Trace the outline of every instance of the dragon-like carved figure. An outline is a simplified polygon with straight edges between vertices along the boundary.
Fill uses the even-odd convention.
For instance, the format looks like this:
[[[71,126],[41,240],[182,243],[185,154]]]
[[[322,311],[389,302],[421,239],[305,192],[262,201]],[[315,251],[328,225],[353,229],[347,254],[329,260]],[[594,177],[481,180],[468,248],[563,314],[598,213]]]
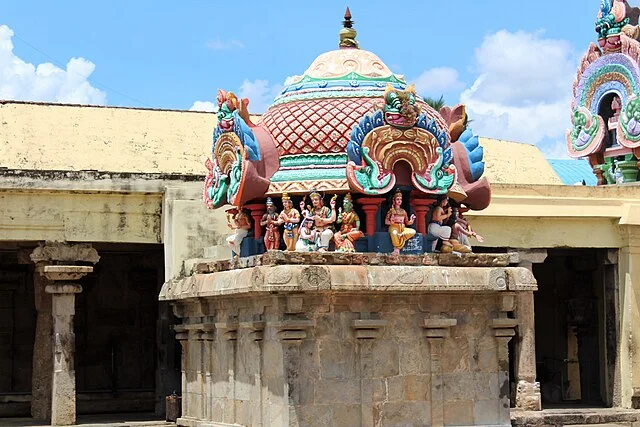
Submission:
[[[619,127],[622,131],[622,135],[618,135],[625,147],[634,148],[640,147],[640,100],[637,95],[633,94],[627,101],[621,112],[619,121],[620,125]]]
[[[599,115],[594,116],[586,107],[578,107],[573,111],[572,120],[573,127],[566,133],[567,145],[569,153],[572,157],[582,157],[593,153],[599,150],[601,145],[605,130],[605,125],[603,120]]]
[[[391,84],[387,84],[384,96],[385,103],[383,108],[384,114],[384,121],[390,125],[402,129],[406,129],[414,127],[422,109],[416,103],[416,94],[414,85],[410,85],[403,91],[394,89]]]
[[[406,90],[397,90],[388,84],[384,96],[384,105],[373,113],[365,116],[352,129],[347,149],[349,160],[347,167],[347,178],[352,190],[367,194],[385,194],[397,183],[403,185],[411,184],[424,193],[433,194],[445,194],[456,181],[456,167],[451,163],[452,155],[448,132],[439,125],[434,118],[428,118],[417,103],[417,98],[414,87],[410,85]],[[405,164],[400,168],[411,173],[400,172],[406,182],[397,182],[396,169],[400,163]]]
[[[205,162],[208,172],[205,182],[204,200],[207,206],[211,208],[216,208],[228,203],[236,205],[241,203],[238,196],[249,169],[255,171],[254,163],[261,161],[261,151],[259,142],[253,130],[256,126],[251,122],[247,107],[250,102],[246,99],[239,99],[231,92],[219,90],[217,96],[218,110],[217,114],[218,122],[213,137],[212,159]]]
[[[631,7],[626,0],[601,0],[600,4],[600,8],[595,25],[595,29],[598,34],[599,44],[603,51],[608,52],[616,52],[620,51],[621,45],[621,34],[636,40],[640,37],[640,28],[638,25],[638,18],[640,14],[640,9],[636,7]]]

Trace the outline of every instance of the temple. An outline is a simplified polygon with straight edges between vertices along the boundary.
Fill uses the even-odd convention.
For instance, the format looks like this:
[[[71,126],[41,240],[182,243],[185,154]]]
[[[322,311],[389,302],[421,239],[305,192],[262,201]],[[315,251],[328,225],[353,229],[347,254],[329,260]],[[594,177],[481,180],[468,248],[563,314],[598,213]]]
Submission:
[[[509,344],[523,312],[532,321],[530,306],[536,282],[530,270],[521,266],[518,253],[472,254],[471,239],[482,240],[462,214],[487,208],[491,198],[490,184],[484,176],[483,149],[470,129],[464,105],[433,110],[400,75],[392,73],[377,55],[360,48],[348,8],[339,37],[339,49],[320,54],[303,74],[293,78],[260,119],[253,120],[246,109],[251,100],[239,99],[231,92],[218,91],[218,118],[204,194],[207,207],[225,209],[232,232],[226,240],[233,255],[231,260],[198,262],[193,275],[166,282],[159,299],[172,302],[182,323],[174,327],[183,349],[182,370],[183,413],[177,424],[187,426],[224,425],[415,425],[510,425]],[[541,403],[534,362],[523,353],[516,395],[523,406],[539,409]],[[479,354],[470,364],[465,355]]]
[[[391,193],[400,192],[403,197],[403,207],[416,215],[415,228],[418,232],[407,247],[403,247],[404,253],[432,252],[432,240],[425,242],[429,220],[426,215],[438,196],[448,196],[461,213],[470,209],[482,210],[490,204],[490,186],[484,177],[483,149],[467,124],[467,116],[463,104],[436,111],[424,102],[402,76],[395,74],[374,54],[358,47],[350,13],[346,13],[338,49],[319,55],[302,75],[293,78],[264,114],[254,124],[247,110],[250,100],[239,99],[232,93],[222,90],[218,91],[219,121],[213,137],[212,159],[207,162],[208,173],[204,198],[208,207],[216,208],[229,204],[255,218],[261,218],[265,211],[265,197],[280,199],[283,194],[304,210],[312,191],[321,196],[320,204],[328,203],[328,196],[352,195],[366,235],[353,243],[359,252],[387,252],[392,244],[382,218],[391,206]],[[265,251],[261,227],[256,227],[243,242],[238,255],[254,255]],[[285,248],[283,242],[272,249]],[[330,239],[321,244],[328,247]]]
[[[0,101],[0,426],[67,425],[93,420],[144,421],[146,426],[362,426],[385,425],[479,426],[637,425],[640,420],[640,302],[640,190],[633,144],[634,59],[638,10],[621,1],[603,2],[596,24],[598,44],[592,44],[579,68],[568,140],[570,153],[581,160],[546,160],[539,147],[473,135],[464,106],[431,109],[403,77],[392,73],[377,56],[361,47],[350,11],[329,35],[338,33],[335,50],[319,55],[302,75],[292,78],[263,115],[250,114],[250,102],[228,91],[218,91],[218,113]]]

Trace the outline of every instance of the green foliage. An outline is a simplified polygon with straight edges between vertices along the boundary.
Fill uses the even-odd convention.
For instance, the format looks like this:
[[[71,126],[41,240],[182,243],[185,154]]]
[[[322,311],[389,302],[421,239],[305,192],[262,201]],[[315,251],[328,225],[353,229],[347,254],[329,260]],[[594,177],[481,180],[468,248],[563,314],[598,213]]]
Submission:
[[[446,105],[443,94],[437,99],[429,97],[424,97],[424,102],[433,108],[437,111],[441,111],[439,110]]]

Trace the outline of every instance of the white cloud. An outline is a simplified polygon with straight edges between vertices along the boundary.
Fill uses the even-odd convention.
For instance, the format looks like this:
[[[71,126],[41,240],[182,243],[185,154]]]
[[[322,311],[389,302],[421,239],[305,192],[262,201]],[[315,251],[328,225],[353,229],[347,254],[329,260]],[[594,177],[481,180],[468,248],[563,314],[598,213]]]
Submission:
[[[195,101],[191,107],[188,109],[191,111],[212,112],[217,112],[218,108],[217,105],[212,102],[208,101]]]
[[[106,93],[92,86],[88,79],[95,69],[95,64],[83,58],[71,58],[68,62],[65,70],[51,63],[44,63],[36,65],[24,61],[14,53],[12,39],[14,33],[7,25],[0,25],[0,99],[11,100],[53,102],[106,105]]]
[[[243,42],[235,39],[227,40],[223,40],[218,37],[214,40],[211,40],[206,43],[206,45],[209,49],[216,50],[230,50],[241,49],[245,47]]]
[[[237,90],[231,90],[240,98],[247,98],[249,101],[248,109],[251,114],[263,114],[273,102],[275,98],[283,90],[284,86],[280,84],[271,85],[268,80],[262,79],[251,80],[245,79]],[[195,101],[189,109],[195,111],[217,111],[217,103],[206,101]],[[291,80],[291,77],[286,78]]]
[[[425,71],[413,81],[417,92],[426,96],[437,97],[446,92],[457,91],[463,88],[464,84],[459,79],[459,74],[457,70],[449,67],[438,67],[436,68],[432,68]]]
[[[549,155],[555,155],[561,152],[559,147],[563,144],[565,130],[570,127],[570,110],[571,90],[577,63],[577,58],[570,43],[564,40],[545,39],[542,32],[530,33],[521,31],[513,33],[504,30],[487,36],[475,53],[475,63],[479,76],[472,85],[461,93],[461,102],[466,105],[475,132],[483,136],[536,144]],[[548,141],[558,141],[555,145]]]
[[[252,81],[245,79],[239,88],[238,95],[241,98],[245,98],[249,99],[249,111],[252,113],[264,113],[273,102],[275,98],[282,90],[283,86],[279,84],[272,85],[271,86],[267,80],[259,79]]]

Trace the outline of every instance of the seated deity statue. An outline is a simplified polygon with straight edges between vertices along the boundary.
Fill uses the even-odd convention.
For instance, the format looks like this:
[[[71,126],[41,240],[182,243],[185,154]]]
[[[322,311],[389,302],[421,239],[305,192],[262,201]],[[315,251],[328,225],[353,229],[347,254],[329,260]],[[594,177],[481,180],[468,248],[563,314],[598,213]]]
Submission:
[[[399,255],[401,250],[403,249],[407,241],[411,239],[415,235],[416,231],[413,229],[406,226],[412,226],[415,221],[416,216],[412,214],[410,218],[402,207],[402,194],[398,189],[394,195],[392,201],[392,207],[388,212],[385,219],[385,224],[389,226],[389,232],[392,244],[394,248],[392,255]]]
[[[360,220],[358,215],[353,210],[353,202],[350,194],[346,194],[343,200],[343,207],[339,209],[339,213],[337,217],[336,223],[340,225],[340,229],[335,233],[334,238],[336,249],[336,251],[343,252],[355,252],[354,242],[365,235],[360,229]]]

